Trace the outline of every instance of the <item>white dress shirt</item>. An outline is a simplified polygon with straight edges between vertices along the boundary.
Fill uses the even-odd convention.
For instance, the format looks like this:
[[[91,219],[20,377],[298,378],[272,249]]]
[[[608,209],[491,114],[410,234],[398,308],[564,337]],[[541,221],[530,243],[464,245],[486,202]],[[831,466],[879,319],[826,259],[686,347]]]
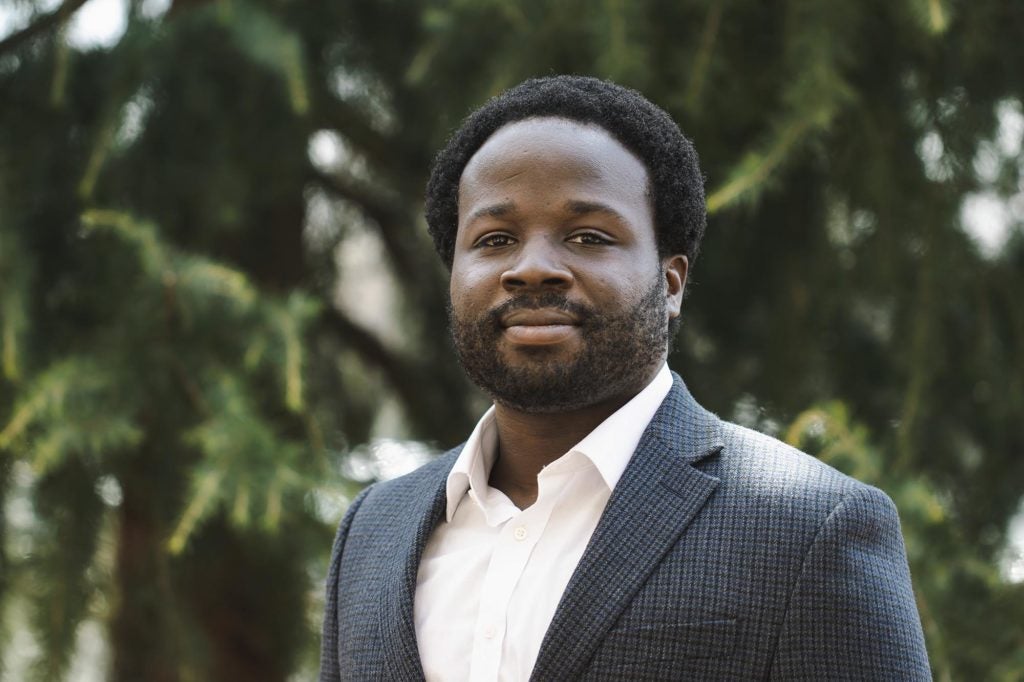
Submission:
[[[651,383],[565,454],[538,473],[538,497],[532,506],[520,511],[505,494],[488,485],[489,473],[497,455],[497,434],[493,407],[482,416],[448,476],[446,520],[435,529],[420,560],[414,606],[416,633],[421,661],[428,681],[527,681],[557,606],[610,497],[646,427],[671,388],[673,378],[665,364]]]

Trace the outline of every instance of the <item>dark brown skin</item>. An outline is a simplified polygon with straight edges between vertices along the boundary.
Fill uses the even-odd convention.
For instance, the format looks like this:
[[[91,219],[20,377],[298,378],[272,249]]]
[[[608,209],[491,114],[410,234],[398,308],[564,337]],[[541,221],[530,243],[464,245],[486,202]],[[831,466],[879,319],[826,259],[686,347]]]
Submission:
[[[668,318],[678,317],[689,264],[685,256],[658,257],[651,202],[647,195],[648,173],[642,162],[600,127],[554,118],[536,118],[510,124],[497,131],[469,161],[459,185],[459,220],[450,285],[452,307],[457,315],[482,316],[518,293],[558,290],[572,300],[599,310],[615,310],[637,305],[658,266],[663,273]],[[641,369],[629,384],[595,397],[593,403],[568,412],[548,413],[524,412],[495,401],[500,453],[490,475],[490,485],[504,492],[521,510],[531,505],[537,497],[537,475],[650,383],[666,359],[667,346],[657,362]],[[499,341],[500,358],[511,366],[538,367],[541,362],[569,361],[579,353],[586,341],[564,313],[540,310],[509,319]]]

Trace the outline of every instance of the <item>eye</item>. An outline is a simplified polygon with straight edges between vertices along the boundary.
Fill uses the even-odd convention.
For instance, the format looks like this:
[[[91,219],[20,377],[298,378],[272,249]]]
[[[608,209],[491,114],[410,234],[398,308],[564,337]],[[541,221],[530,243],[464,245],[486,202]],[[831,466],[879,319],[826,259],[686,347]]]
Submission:
[[[474,243],[474,247],[489,247],[494,248],[512,245],[515,241],[513,237],[504,233],[492,233],[484,236],[479,239]]]
[[[605,245],[613,243],[610,239],[601,234],[594,232],[580,232],[570,236],[566,241],[573,243],[585,245]]]

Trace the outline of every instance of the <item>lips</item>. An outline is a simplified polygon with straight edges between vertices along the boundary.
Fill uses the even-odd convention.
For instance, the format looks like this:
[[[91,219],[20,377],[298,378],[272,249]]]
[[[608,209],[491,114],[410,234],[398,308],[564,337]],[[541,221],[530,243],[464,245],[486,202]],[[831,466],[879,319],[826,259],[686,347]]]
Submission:
[[[501,321],[506,337],[515,344],[524,345],[550,345],[560,343],[570,338],[578,333],[577,327],[578,319],[570,313],[555,309],[516,309],[501,317]]]
[[[577,325],[577,318],[568,312],[552,309],[517,309],[503,316],[502,323],[504,327],[522,326]]]

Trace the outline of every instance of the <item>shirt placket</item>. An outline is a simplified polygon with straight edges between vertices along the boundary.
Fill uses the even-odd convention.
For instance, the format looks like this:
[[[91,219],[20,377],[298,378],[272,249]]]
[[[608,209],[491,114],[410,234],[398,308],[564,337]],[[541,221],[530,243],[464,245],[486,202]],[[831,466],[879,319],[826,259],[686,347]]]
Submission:
[[[530,556],[544,532],[558,496],[554,491],[546,491],[542,485],[537,501],[527,509],[515,515],[505,523],[500,532],[491,557],[481,591],[480,607],[473,633],[473,644],[469,679],[476,682],[490,682],[498,680],[503,651],[506,647],[508,613],[515,588],[529,561]]]

